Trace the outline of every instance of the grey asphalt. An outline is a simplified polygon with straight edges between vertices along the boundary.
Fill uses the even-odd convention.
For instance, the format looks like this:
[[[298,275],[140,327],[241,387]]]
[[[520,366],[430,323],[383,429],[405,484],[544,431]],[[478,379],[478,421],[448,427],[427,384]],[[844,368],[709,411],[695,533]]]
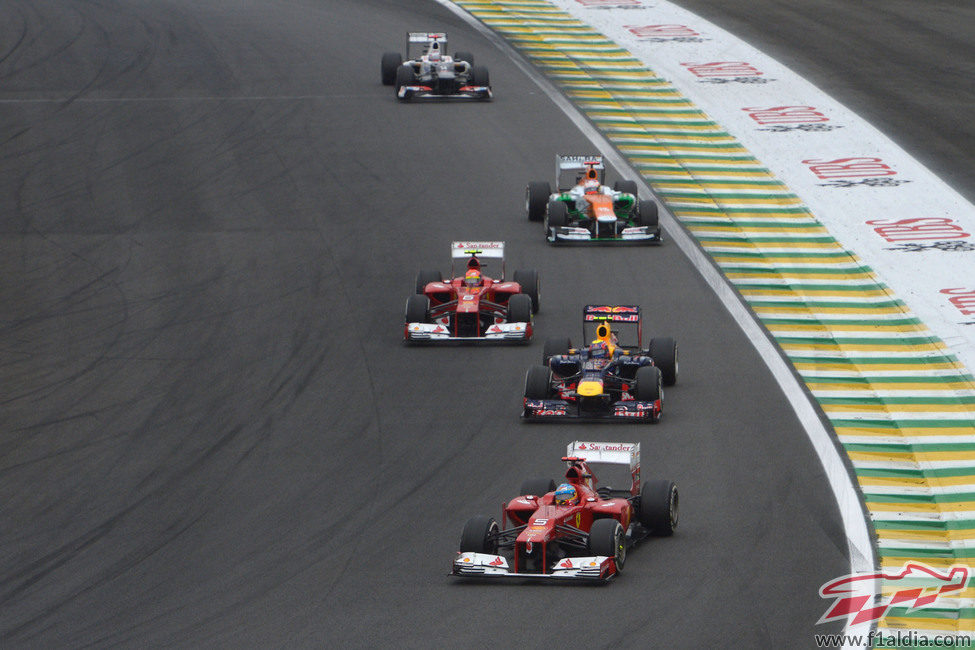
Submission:
[[[622,647],[807,646],[825,605],[816,590],[849,568],[838,514],[808,441],[757,354],[675,245],[646,249],[551,249],[523,215],[523,186],[550,177],[555,153],[591,152],[592,146],[509,59],[456,17],[434,3],[369,0],[278,1],[10,0],[0,6],[0,644],[6,647],[401,647],[577,644]],[[575,438],[640,441],[644,476],[671,478],[681,486],[682,520],[677,535],[636,548],[619,580],[603,588],[460,583],[446,576],[464,521],[473,514],[495,514],[526,477],[559,475],[565,444]],[[666,392],[665,415],[658,426],[522,425],[518,418],[525,369],[538,360],[545,336],[579,336],[581,306],[588,301],[638,302],[648,311],[647,332],[677,337],[681,352],[681,383]],[[537,268],[543,281],[535,344],[508,348],[406,348],[400,343],[403,306],[419,267],[449,269],[448,244],[455,238],[506,240],[509,269]],[[498,99],[490,104],[399,104],[379,81],[379,54],[402,46],[406,29],[441,29],[490,68]]]

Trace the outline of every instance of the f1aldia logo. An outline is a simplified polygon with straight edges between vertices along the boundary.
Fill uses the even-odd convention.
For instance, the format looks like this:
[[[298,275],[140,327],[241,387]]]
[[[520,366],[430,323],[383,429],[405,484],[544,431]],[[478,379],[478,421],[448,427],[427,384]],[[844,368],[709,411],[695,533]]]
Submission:
[[[908,562],[899,571],[852,574],[835,579],[822,585],[818,593],[825,599],[835,599],[832,605],[816,624],[820,624],[847,618],[851,626],[880,620],[891,607],[901,607],[913,610],[934,604],[942,595],[959,595],[968,582],[970,567],[954,565],[944,573],[918,562]]]

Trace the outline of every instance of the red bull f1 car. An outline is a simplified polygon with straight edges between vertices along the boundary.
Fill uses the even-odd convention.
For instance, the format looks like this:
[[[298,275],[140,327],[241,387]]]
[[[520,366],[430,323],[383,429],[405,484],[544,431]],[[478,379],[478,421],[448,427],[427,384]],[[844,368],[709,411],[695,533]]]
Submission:
[[[577,419],[603,421],[644,422],[657,423],[662,411],[664,385],[675,385],[678,373],[678,356],[676,340],[668,337],[653,337],[645,350],[642,344],[642,322],[640,306],[632,305],[587,305],[583,312],[583,336],[590,344],[582,348],[573,348],[570,339],[547,339],[543,351],[543,365],[531,366],[526,375],[523,418],[528,421]]]
[[[404,339],[408,343],[529,343],[533,333],[533,315],[539,309],[539,278],[536,270],[516,270],[511,281],[504,280],[504,242],[452,242],[451,247],[452,262],[451,279],[444,279],[438,270],[421,270],[416,277],[416,294],[409,297],[406,304]],[[454,263],[462,263],[463,272],[454,277]],[[492,267],[500,274],[492,278],[486,274]]]
[[[678,523],[678,492],[675,484],[668,480],[640,481],[640,443],[577,442],[569,443],[564,460],[567,466],[564,483],[558,486],[549,478],[526,480],[522,486],[520,495],[503,506],[500,524],[490,516],[475,516],[464,525],[458,554],[452,565],[452,575],[466,578],[606,582],[621,574],[629,548],[650,536],[672,536]],[[590,465],[602,463],[627,466],[630,474],[624,478],[625,490],[598,485]]]
[[[548,182],[531,182],[526,188],[526,208],[529,221],[544,221],[546,237],[550,243],[615,243],[662,244],[662,231],[659,225],[658,206],[654,201],[638,199],[636,181],[617,180],[612,189],[605,185],[605,166],[601,155],[584,156],[556,156],[556,192],[552,192]]]
[[[452,57],[447,54],[447,35],[443,33],[412,32],[407,35],[407,61],[397,52],[386,52],[381,59],[381,76],[383,84],[395,86],[397,98],[403,101],[418,99],[447,99],[452,98],[489,100],[493,97],[488,70],[485,66],[475,65],[473,55],[466,52],[458,52]]]

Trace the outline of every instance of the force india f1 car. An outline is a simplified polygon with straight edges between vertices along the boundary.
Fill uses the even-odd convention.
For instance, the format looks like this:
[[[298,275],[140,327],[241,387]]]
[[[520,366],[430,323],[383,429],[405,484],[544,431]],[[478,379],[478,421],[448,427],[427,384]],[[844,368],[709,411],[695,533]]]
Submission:
[[[653,200],[638,200],[636,182],[617,180],[612,190],[604,184],[605,170],[602,155],[586,156],[556,156],[556,192],[552,193],[548,182],[531,182],[526,189],[526,208],[529,221],[544,221],[547,240],[551,243],[622,243],[661,244],[662,232],[658,224],[658,206]]]
[[[662,411],[663,385],[675,385],[678,373],[678,354],[675,340],[668,337],[652,337],[646,350],[642,346],[642,322],[640,306],[586,305],[583,314],[583,337],[593,342],[584,348],[573,348],[569,339],[547,339],[543,351],[543,365],[529,367],[526,377],[523,417],[528,421],[573,419],[606,421],[657,422]]]
[[[450,280],[444,280],[439,271],[421,270],[416,277],[416,294],[408,298],[406,305],[404,338],[407,343],[447,343],[454,342],[477,343],[527,343],[531,341],[533,315],[539,309],[539,278],[536,270],[516,270],[511,281],[504,281],[504,242],[452,242],[451,247],[452,263]],[[496,264],[501,275],[496,279],[486,276],[483,271],[492,264]],[[454,278],[454,262],[465,259],[463,275]]]
[[[674,483],[667,480],[651,480],[640,484],[640,443],[576,442],[570,443],[563,459],[568,465],[565,481],[569,484],[556,487],[552,479],[532,479],[523,483],[520,495],[503,506],[501,524],[489,516],[473,517],[463,528],[459,553],[452,565],[452,575],[476,578],[509,578],[604,582],[614,578],[623,568],[629,548],[651,535],[668,536],[674,534],[678,521],[678,492]],[[596,487],[597,481],[590,468],[595,462],[629,466],[628,488]]]
[[[395,86],[397,97],[404,101],[423,98],[461,98],[483,100],[490,100],[493,96],[490,84],[488,68],[474,65],[473,54],[458,51],[453,57],[447,55],[447,34],[419,32],[407,34],[407,62],[398,52],[386,52],[381,59],[381,75],[383,84]]]

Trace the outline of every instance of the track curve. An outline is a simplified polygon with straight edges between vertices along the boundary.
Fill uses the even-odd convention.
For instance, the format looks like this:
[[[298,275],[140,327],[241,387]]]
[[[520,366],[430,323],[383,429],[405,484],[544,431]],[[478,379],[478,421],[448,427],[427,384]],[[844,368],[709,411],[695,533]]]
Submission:
[[[256,0],[74,3],[43,0],[0,6],[0,81],[0,265],[3,436],[0,451],[0,636],[6,645],[348,646],[511,643],[541,645],[570,631],[576,642],[600,645],[712,646],[733,639],[762,648],[810,637],[822,607],[817,588],[849,567],[839,518],[807,440],[747,341],[674,245],[648,250],[552,250],[523,216],[521,191],[527,181],[548,178],[554,153],[592,148],[519,69],[452,14],[435,4],[337,0],[265,3]],[[402,306],[419,266],[447,266],[447,244],[453,238],[499,238],[508,242],[508,268],[537,267],[543,276],[539,336],[577,335],[580,306],[589,300],[638,301],[648,309],[651,332],[676,335],[681,346],[682,383],[668,391],[665,418],[658,427],[524,427],[516,420],[523,375],[542,348],[408,349],[399,344]],[[682,524],[676,537],[641,546],[631,556],[624,576],[606,590],[458,584],[445,577],[463,522],[472,514],[493,513],[527,476],[557,472],[565,442],[582,436],[643,442],[643,475],[674,478],[682,489]],[[378,79],[378,53],[399,46],[406,28],[440,29],[490,67],[498,98],[491,104],[398,105]]]

